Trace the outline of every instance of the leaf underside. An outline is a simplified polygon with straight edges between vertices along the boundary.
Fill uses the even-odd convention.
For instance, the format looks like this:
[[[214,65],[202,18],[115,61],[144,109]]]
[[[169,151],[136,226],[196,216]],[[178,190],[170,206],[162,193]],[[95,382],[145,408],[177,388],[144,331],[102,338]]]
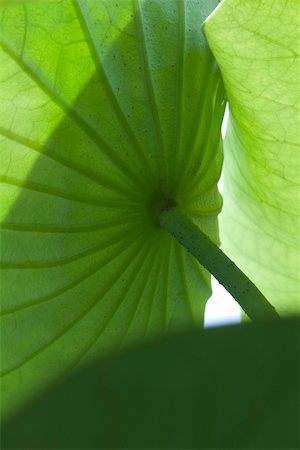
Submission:
[[[228,129],[224,143],[224,207],[220,216],[220,232],[223,249],[249,277],[276,308],[280,314],[300,314],[300,308],[300,188],[299,182],[300,168],[299,133],[300,127],[299,94],[300,68],[299,63],[300,19],[297,1],[224,0],[205,23],[205,31],[210,46],[219,64],[223,77],[230,108]]]
[[[136,339],[187,326],[202,324],[205,304],[211,293],[210,275],[154,221],[155,211],[164,199],[176,201],[214,242],[218,243],[217,215],[221,208],[221,199],[216,187],[222,164],[220,129],[224,107],[224,91],[219,72],[201,31],[201,24],[216,5],[216,1],[82,1],[18,2],[15,6],[0,9],[1,29],[0,131],[1,135],[1,299],[2,410],[8,413],[50,381],[75,365],[89,360],[113,347],[118,347]]]

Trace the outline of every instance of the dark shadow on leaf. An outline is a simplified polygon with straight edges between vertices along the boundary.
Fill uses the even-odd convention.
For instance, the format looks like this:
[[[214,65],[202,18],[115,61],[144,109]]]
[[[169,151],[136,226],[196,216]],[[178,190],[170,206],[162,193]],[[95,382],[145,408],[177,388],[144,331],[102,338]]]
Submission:
[[[27,136],[9,134],[21,159],[36,155],[34,164],[24,180],[5,174],[12,190],[21,186],[18,197],[5,219],[1,252],[4,270],[1,280],[3,291],[8,294],[3,303],[2,334],[4,385],[8,381],[7,397],[12,395],[17,403],[26,399],[87,357],[91,359],[114,348],[158,334],[202,325],[206,300],[211,294],[209,274],[180,249],[154,222],[152,216],[157,204],[167,193],[168,180],[162,175],[158,152],[158,113],[154,108],[149,77],[145,76],[147,55],[143,49],[128,51],[136,40],[136,23],[130,22],[123,31],[121,38],[115,40],[101,61],[93,49],[93,42],[88,43],[97,70],[72,104],[64,101],[64,88],[49,87],[42,76],[37,83],[65,111],[66,115],[44,145]],[[197,176],[203,179],[199,157],[203,151],[204,169],[213,167],[202,189],[213,186],[212,195],[202,202],[221,207],[215,184],[220,173],[222,156],[219,151],[220,130],[224,106],[224,91],[216,65],[202,37],[201,46],[196,38],[191,39],[185,62],[189,69],[196,64],[203,77],[191,73],[187,89],[192,89],[186,103],[195,109],[195,117],[209,128],[213,124],[217,131],[213,149],[197,148],[197,121],[183,125],[191,127],[186,150],[191,142],[196,153],[191,156],[191,171],[186,169],[187,178],[196,185]],[[152,25],[161,24],[164,35],[160,36],[161,42],[173,36],[177,22],[164,17],[161,5],[145,3],[144,14],[152,18]],[[165,145],[169,150],[166,159],[169,165],[174,161],[177,132],[173,122],[168,120]],[[163,67],[164,76],[179,78],[178,39],[174,51]],[[217,214],[214,210],[196,219],[217,239]],[[160,111],[160,116],[175,112],[179,102],[173,92],[166,92],[167,108]],[[209,78],[212,91],[201,89],[208,67],[215,78]],[[211,103],[208,118],[201,116],[203,106]],[[19,399],[18,391],[20,378],[25,389]],[[180,180],[175,178],[173,184],[172,193]],[[157,83],[159,87],[161,72],[157,70]],[[104,74],[111,67],[109,80]],[[207,149],[213,155],[207,160]],[[212,163],[217,152],[215,167]],[[123,76],[114,78],[115,72]],[[20,68],[27,64],[25,59]]]

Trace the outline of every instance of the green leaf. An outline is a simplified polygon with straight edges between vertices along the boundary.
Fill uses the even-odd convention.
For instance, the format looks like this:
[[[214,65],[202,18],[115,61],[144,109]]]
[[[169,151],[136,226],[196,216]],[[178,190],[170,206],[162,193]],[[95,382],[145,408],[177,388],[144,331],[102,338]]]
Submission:
[[[201,231],[178,207],[174,207],[162,211],[159,218],[161,225],[185,248],[228,290],[240,305],[249,318],[254,321],[263,320],[278,320],[280,317],[274,308],[251,281],[246,276],[227,256],[221,249],[208,238],[206,234]]]
[[[299,339],[300,319],[282,319],[281,321],[225,327],[181,334],[155,342],[98,362],[78,372],[50,389],[3,426],[1,434],[3,449],[113,449],[192,449],[298,449],[299,405],[298,401],[299,383]]]
[[[221,239],[224,250],[249,277],[276,308],[280,314],[300,313],[299,290],[300,260],[299,255],[300,221],[300,198],[299,179],[300,163],[299,140],[300,119],[299,108],[299,45],[300,19],[297,1],[224,0],[205,23],[205,31],[211,48],[221,69],[230,107],[229,125],[224,145],[224,208],[220,217]]]
[[[87,362],[99,354],[139,339],[189,326],[202,326],[205,304],[211,293],[210,276],[182,247],[155,222],[156,207],[165,199],[176,201],[214,242],[218,243],[217,215],[221,208],[221,199],[216,186],[222,163],[220,128],[224,107],[224,90],[219,71],[199,26],[217,4],[216,0],[167,2],[163,1],[65,1],[19,2],[13,7],[1,8],[1,140],[2,200],[0,212],[2,221],[1,254],[1,299],[2,409],[7,415],[46,384],[77,364]]]

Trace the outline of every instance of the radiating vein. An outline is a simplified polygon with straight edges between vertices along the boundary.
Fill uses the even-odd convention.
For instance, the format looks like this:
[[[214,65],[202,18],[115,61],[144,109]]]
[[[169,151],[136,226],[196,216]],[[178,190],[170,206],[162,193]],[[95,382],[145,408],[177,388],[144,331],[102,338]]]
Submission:
[[[178,245],[175,245],[175,255],[178,267],[178,271],[180,274],[184,293],[183,298],[185,301],[189,310],[192,321],[196,324],[200,323],[200,319],[196,320],[191,303],[190,295],[189,291],[189,287],[186,275],[186,270],[184,262],[184,255],[185,249],[184,249]],[[200,312],[199,310],[199,314],[200,316]]]
[[[127,182],[134,181],[139,187],[140,183],[140,180],[136,173],[132,171],[130,166],[124,162],[124,159],[120,158],[109,144],[101,137],[96,128],[89,124],[85,118],[80,114],[76,110],[73,105],[68,104],[58,92],[51,87],[47,81],[43,79],[43,75],[37,72],[23,59],[6,43],[3,40],[0,44],[5,53],[9,55],[20,67],[46,94],[67,116],[71,117],[74,121],[93,141],[98,147],[116,167],[118,167],[123,175],[124,175]]]
[[[217,182],[219,181],[220,177],[221,168],[220,167],[220,171],[216,172],[215,176],[211,179],[209,184],[205,185],[205,182],[201,183],[197,177],[195,180],[195,183],[191,183],[191,192],[193,192],[193,188],[197,190],[196,194],[194,195],[189,196],[189,202],[192,203],[199,201],[199,199],[203,199],[206,194],[211,190],[216,188]],[[196,179],[197,179],[199,184],[197,187],[196,183]],[[200,189],[201,186],[201,191]]]
[[[70,193],[58,190],[58,189],[35,182],[31,182],[26,180],[20,180],[13,177],[5,176],[0,176],[0,182],[13,186],[54,197],[55,197],[71,201],[95,206],[102,208],[113,208],[118,207],[124,205],[124,200],[108,199],[102,199],[95,197],[78,194],[74,192],[70,192]],[[126,204],[132,204],[132,201],[127,199]]]
[[[185,0],[177,0],[178,4],[179,12],[179,21],[178,44],[178,50],[177,73],[177,90],[176,113],[175,136],[175,140],[176,150],[174,154],[173,170],[175,179],[175,181],[181,178],[178,172],[178,160],[180,160],[180,155],[182,150],[182,146],[181,139],[182,141],[183,117],[183,95],[184,73],[184,58],[186,25],[185,20]]]
[[[156,297],[156,293],[158,285],[159,277],[161,273],[164,260],[163,256],[164,254],[166,240],[165,239],[164,233],[160,233],[160,234],[157,238],[157,243],[156,248],[158,260],[156,264],[156,268],[154,278],[156,282],[152,284],[152,288],[150,291],[149,297],[150,299],[148,303],[148,307],[146,311],[146,318],[144,328],[144,336],[146,335],[149,328],[150,321],[153,307],[154,300]]]
[[[87,256],[92,255],[103,248],[101,247],[108,242],[115,242],[118,235],[109,236],[109,239],[97,245],[80,252],[74,255],[53,261],[43,261],[35,262],[37,261],[15,262],[0,262],[0,269],[40,269],[54,267],[62,266],[81,259]],[[130,232],[135,236],[137,227],[136,225],[130,229],[132,230],[126,231],[128,236]],[[122,234],[124,231],[122,229]]]
[[[50,159],[71,170],[104,187],[125,196],[127,195],[134,196],[140,196],[139,191],[135,188],[128,189],[128,183],[121,184],[113,181],[112,177],[107,177],[103,172],[100,174],[89,168],[82,166],[74,161],[64,157],[61,153],[58,153],[48,148],[46,144],[42,145],[34,141],[23,136],[18,135],[15,133],[0,126],[0,135],[25,147],[45,157]]]
[[[198,208],[200,207],[193,209],[193,208],[189,206],[185,208],[186,213],[195,217],[206,217],[215,215],[216,216],[221,212],[222,206],[221,201],[220,204],[216,209],[216,207],[206,210]]]
[[[128,240],[128,235],[126,234],[120,238],[120,242],[116,244],[116,243],[116,239],[108,241],[102,245],[101,249],[106,250],[114,245],[117,245],[115,251],[103,258],[97,263],[92,265],[78,277],[74,280],[62,287],[49,294],[37,299],[31,300],[30,301],[14,307],[8,308],[0,312],[0,317],[19,312],[23,311],[25,309],[43,304],[58,297],[72,289],[102,269],[108,264],[114,260],[127,250],[133,242],[132,235]],[[139,238],[143,232],[139,232],[135,233],[135,239]]]
[[[0,223],[0,229],[6,230],[14,232],[34,233],[57,234],[71,234],[84,233],[86,232],[110,230],[110,229],[120,225],[124,225],[124,223],[136,223],[136,221],[140,215],[138,212],[130,214],[123,214],[118,218],[110,218],[104,222],[96,223],[92,224],[80,225],[70,224],[69,226],[35,223],[30,224],[28,223],[11,223],[7,221]]]
[[[120,103],[109,81],[106,73],[103,67],[99,53],[93,37],[92,32],[81,8],[79,0],[72,0],[75,11],[80,25],[90,50],[90,53],[100,77],[103,82],[107,96],[120,122],[132,143],[137,155],[140,159],[143,167],[154,177],[153,171],[145,152],[142,148],[125,115],[123,111]],[[145,177],[141,178],[144,182]]]
[[[146,92],[148,97],[149,105],[151,113],[151,119],[153,130],[154,143],[157,155],[158,170],[162,178],[162,182],[165,184],[167,180],[167,161],[165,157],[164,150],[161,127],[157,105],[155,95],[153,82],[151,74],[149,58],[147,53],[146,38],[143,25],[142,13],[139,0],[132,0],[135,13],[135,20],[138,38],[140,45],[137,47],[140,49],[142,62],[143,72],[145,83]]]
[[[174,243],[172,239],[168,239],[168,243],[167,248],[165,253],[164,276],[163,294],[164,302],[164,318],[165,330],[168,330],[169,327],[172,319],[172,314],[169,314],[169,309],[168,311],[169,306],[170,294],[169,296],[170,284],[170,263],[171,255]]]
[[[131,266],[133,262],[140,253],[139,251],[136,251],[136,247],[141,249],[140,243],[139,246],[135,246],[133,247],[135,251],[133,253],[132,251],[127,253],[126,263],[122,265],[118,271],[113,273],[112,279],[108,280],[106,285],[104,291],[97,295],[90,305],[86,308],[59,333],[53,338],[44,345],[37,350],[33,352],[28,356],[17,364],[10,368],[0,373],[2,377],[13,372],[26,364],[35,358],[61,338],[75,326],[89,313],[95,308],[103,296],[107,294],[122,275]]]
[[[108,316],[105,322],[102,326],[92,338],[89,342],[80,353],[73,365],[77,365],[82,359],[84,359],[93,346],[95,346],[98,340],[106,329],[109,324],[113,319],[119,308],[123,302],[126,297],[122,291],[117,298],[116,305]],[[144,241],[141,247],[130,262],[130,266],[132,266],[132,261],[137,260],[134,266],[134,270],[132,270],[130,276],[127,277],[125,287],[124,285],[124,290],[127,294],[134,282],[140,270],[143,270],[143,266],[146,260],[144,253],[145,253],[145,247],[149,247],[149,241],[146,242]],[[125,269],[127,270],[129,266]]]
[[[124,342],[129,332],[131,324],[134,322],[137,311],[140,304],[144,299],[143,296],[147,289],[150,283],[155,284],[155,277],[151,279],[151,275],[158,263],[159,257],[158,258],[159,253],[158,253],[155,245],[153,245],[153,239],[152,242],[150,241],[149,251],[145,257],[145,261],[148,260],[148,265],[144,269],[142,273],[143,274],[142,281],[142,287],[140,291],[137,296],[137,300],[134,302],[134,306],[128,323],[127,324],[121,340]]]
[[[199,165],[201,165],[202,157],[202,145],[209,137],[207,133],[208,129],[209,118],[212,118],[212,109],[211,92],[213,84],[216,78],[215,69],[213,65],[212,55],[207,55],[204,68],[204,76],[202,76],[201,84],[199,88],[200,98],[196,114],[194,124],[185,149],[185,157],[181,169],[180,186],[183,186],[190,181],[190,175],[187,173],[191,166],[192,159],[197,155],[199,161]]]
[[[221,138],[221,126],[225,108],[223,83],[220,78],[215,84],[215,88],[213,94],[213,99],[210,114],[207,118],[207,133],[204,138],[202,142],[202,163],[200,168],[200,172],[203,177],[208,172],[211,166],[216,157],[216,155]],[[224,108],[216,108],[215,106],[223,103],[224,103]]]

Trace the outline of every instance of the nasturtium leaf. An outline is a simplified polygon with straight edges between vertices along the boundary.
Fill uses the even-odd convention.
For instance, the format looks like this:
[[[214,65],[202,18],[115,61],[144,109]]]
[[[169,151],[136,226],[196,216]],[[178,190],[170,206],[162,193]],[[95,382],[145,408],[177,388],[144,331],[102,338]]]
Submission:
[[[218,243],[217,215],[221,208],[221,198],[216,187],[222,164],[220,129],[224,107],[224,90],[219,71],[201,30],[201,25],[217,4],[217,0],[195,1],[115,1],[109,0],[59,1],[23,2],[1,9],[1,162],[2,200],[0,209],[2,225],[1,250],[1,300],[2,410],[7,414],[49,382],[76,365],[89,361],[97,355],[135,340],[193,325],[201,326],[206,302],[210,295],[210,275],[169,235],[158,226],[155,217],[158,209],[168,202],[177,202],[214,242]]]
[[[230,107],[229,125],[224,145],[224,208],[220,217],[221,239],[224,250],[252,280],[281,314],[300,313],[299,287],[300,265],[299,249],[300,245],[300,186],[299,182],[300,168],[299,134],[300,126],[299,100],[300,84],[299,50],[300,30],[299,2],[295,1],[241,0],[224,0],[207,20],[204,27],[210,46],[219,64],[222,73]]]

